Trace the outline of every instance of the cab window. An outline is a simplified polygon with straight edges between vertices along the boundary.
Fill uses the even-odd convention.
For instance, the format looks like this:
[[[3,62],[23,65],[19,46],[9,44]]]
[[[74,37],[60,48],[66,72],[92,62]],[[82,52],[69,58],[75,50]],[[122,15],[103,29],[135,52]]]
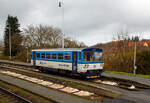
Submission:
[[[83,57],[84,57],[84,61],[103,61],[103,56],[102,52],[84,52]]]
[[[94,52],[94,61],[103,61],[103,54],[98,52]]]

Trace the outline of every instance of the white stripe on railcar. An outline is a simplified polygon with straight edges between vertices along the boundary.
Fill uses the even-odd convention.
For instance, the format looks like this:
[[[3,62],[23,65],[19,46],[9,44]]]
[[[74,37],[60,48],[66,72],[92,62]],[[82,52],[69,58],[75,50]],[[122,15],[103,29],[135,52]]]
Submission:
[[[78,68],[77,71],[80,72],[87,72],[87,70],[99,70],[103,69],[103,64],[101,63],[93,63],[91,64],[78,64]]]
[[[41,66],[50,68],[54,68],[59,69],[68,70],[72,71],[72,63],[65,62],[61,62],[49,61],[40,60],[36,60],[36,66]]]

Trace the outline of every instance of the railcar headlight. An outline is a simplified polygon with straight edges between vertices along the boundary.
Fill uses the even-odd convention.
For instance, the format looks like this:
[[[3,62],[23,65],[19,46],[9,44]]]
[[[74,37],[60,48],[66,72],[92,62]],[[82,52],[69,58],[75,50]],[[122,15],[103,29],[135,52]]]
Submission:
[[[104,67],[104,63],[102,63],[103,68]]]

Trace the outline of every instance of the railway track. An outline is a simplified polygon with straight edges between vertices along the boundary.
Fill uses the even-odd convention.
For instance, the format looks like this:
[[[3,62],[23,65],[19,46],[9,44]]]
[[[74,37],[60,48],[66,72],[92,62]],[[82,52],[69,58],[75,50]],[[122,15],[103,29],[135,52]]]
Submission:
[[[119,96],[120,95],[116,93],[111,91],[100,89],[102,88],[96,88],[92,86],[86,85],[88,84],[83,84],[81,81],[65,77],[63,77],[55,75],[51,75],[39,72],[40,71],[27,70],[29,69],[24,67],[16,68],[19,66],[10,65],[6,64],[2,65],[4,64],[0,65],[1,70],[0,71],[2,74],[3,70],[6,74],[9,73],[11,74],[16,73],[18,75],[23,75],[23,78],[25,77],[24,76],[29,76],[25,78],[30,78],[31,81],[37,79],[34,83],[38,84],[39,82],[40,86],[42,84],[41,81],[43,82],[44,86],[49,87],[47,88],[55,89],[61,92],[65,92],[70,94],[73,95],[78,96],[84,99],[96,100],[100,101],[107,100],[115,98]],[[49,86],[45,85],[45,82],[51,82],[47,84],[51,84]],[[86,96],[86,94],[90,94],[90,96]],[[63,87],[57,87],[59,85]],[[53,84],[56,86],[54,88]],[[72,93],[69,91],[73,91]],[[85,93],[85,96],[81,96],[84,95]],[[77,92],[75,91],[76,89],[77,91]],[[54,84],[59,84],[57,85]],[[52,87],[51,85],[52,83]]]
[[[3,103],[32,103],[32,102],[14,93],[5,89],[5,88],[0,87],[0,102]]]
[[[124,103],[124,102],[117,102],[121,100],[119,99],[122,98],[124,98],[122,101],[125,99],[125,103],[129,101],[126,101],[126,98],[132,99],[130,100],[133,101],[129,103],[133,103],[134,99],[135,101],[139,101],[139,103],[144,103],[146,99],[147,103],[149,103],[147,96],[147,94],[144,95],[143,92],[148,91],[149,91],[149,89],[150,87],[146,85],[140,83],[144,83],[142,82],[137,82],[126,79],[120,79],[113,77],[115,78],[110,78],[103,76],[99,79],[88,79],[74,78],[62,75],[61,76],[56,74],[42,73],[39,71],[38,71],[30,66],[26,66],[13,64],[6,64],[0,63],[0,70],[16,72],[17,73],[21,73],[26,75],[27,74],[31,76],[32,76],[32,73],[36,78],[40,78],[44,80],[44,79],[50,81],[54,81],[66,85],[68,84],[63,81],[69,81],[69,83],[73,83],[74,82],[79,83],[73,85],[79,86],[77,85],[79,84],[83,85],[91,86],[94,88],[93,91],[95,91],[94,93],[98,94],[103,92],[103,90],[99,90],[101,87],[109,91],[107,91],[102,94],[104,96],[109,96],[109,99],[106,100],[108,100],[113,99],[112,101],[120,103]],[[118,95],[112,96],[112,92],[108,90],[111,90],[117,93],[119,93],[119,96]],[[121,93],[121,98],[117,99],[120,95]],[[104,95],[108,93],[110,95]],[[93,89],[89,88],[89,90],[91,90]],[[148,90],[142,90],[144,89],[148,89]],[[95,103],[95,101],[91,102],[94,103]],[[97,100],[99,101],[98,103],[101,101]],[[101,100],[103,101],[105,101],[105,100]],[[117,91],[120,90],[122,91]],[[149,92],[145,92],[147,93]],[[128,97],[132,97],[130,98]],[[116,99],[114,99],[115,97]],[[112,88],[109,88],[110,87]],[[141,97],[142,96],[144,97]],[[132,98],[133,97],[133,100]],[[143,98],[145,99],[142,99]]]
[[[54,78],[54,76],[60,79],[67,79],[68,80],[75,81],[73,80],[78,81],[84,83],[86,81],[88,83],[90,83],[94,85],[94,84],[98,84],[96,85],[101,84],[105,85],[114,86],[125,90],[132,91],[136,91],[144,89],[149,89],[150,87],[146,85],[142,84],[132,81],[120,79],[114,78],[103,77],[103,75],[101,78],[95,79],[87,79],[89,80],[81,79],[80,77],[80,81],[78,77],[77,79],[75,78],[70,77],[68,78],[67,76],[63,76],[63,78],[62,77],[62,75],[60,76],[56,74],[52,74],[53,76]],[[1,63],[0,66],[6,68],[12,69],[12,67],[17,70],[22,70],[20,71],[24,70],[29,71],[36,73],[34,72],[38,73],[41,73],[41,72],[36,69],[35,69],[31,67],[22,66],[14,64],[9,64]],[[47,75],[44,73],[41,74],[45,75],[43,74]],[[50,74],[49,77],[52,77]]]

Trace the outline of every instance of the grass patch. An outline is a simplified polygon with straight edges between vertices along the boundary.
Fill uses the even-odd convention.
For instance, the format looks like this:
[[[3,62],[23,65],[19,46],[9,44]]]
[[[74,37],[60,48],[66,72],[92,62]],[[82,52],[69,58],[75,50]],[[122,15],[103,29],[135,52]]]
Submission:
[[[139,77],[150,78],[150,75],[137,74],[129,73],[124,72],[112,71],[104,71],[107,73],[119,74],[131,76],[135,76]]]

